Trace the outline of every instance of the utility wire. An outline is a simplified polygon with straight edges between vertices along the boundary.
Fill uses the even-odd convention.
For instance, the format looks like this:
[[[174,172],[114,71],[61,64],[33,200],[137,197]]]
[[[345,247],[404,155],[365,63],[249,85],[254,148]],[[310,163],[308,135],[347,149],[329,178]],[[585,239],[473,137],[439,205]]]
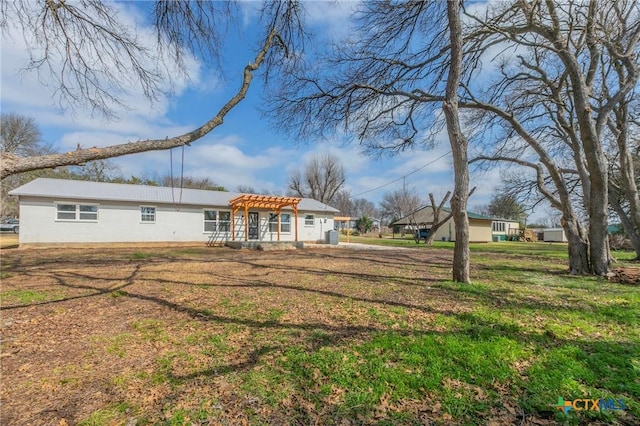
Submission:
[[[449,151],[437,158],[423,165],[417,169],[398,178],[389,182],[372,189],[353,195],[352,194],[352,198],[358,197],[365,194],[375,191],[404,179],[409,176],[416,173],[439,160],[443,158],[451,153],[451,151]]]

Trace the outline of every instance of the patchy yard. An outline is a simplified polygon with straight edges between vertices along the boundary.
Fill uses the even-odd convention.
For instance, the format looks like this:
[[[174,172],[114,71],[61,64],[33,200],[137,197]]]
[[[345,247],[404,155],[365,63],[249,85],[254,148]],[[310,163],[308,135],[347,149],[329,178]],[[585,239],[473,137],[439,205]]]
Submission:
[[[221,248],[164,248],[138,249],[2,249],[2,354],[1,424],[306,424],[521,424],[587,423],[640,424],[640,291],[638,287],[562,275],[564,265],[561,259],[474,252],[473,285],[449,283],[451,251],[438,249],[376,251],[339,249],[311,249],[283,252],[234,251]],[[615,401],[617,405],[601,410],[569,410],[566,415],[556,408],[559,398]]]

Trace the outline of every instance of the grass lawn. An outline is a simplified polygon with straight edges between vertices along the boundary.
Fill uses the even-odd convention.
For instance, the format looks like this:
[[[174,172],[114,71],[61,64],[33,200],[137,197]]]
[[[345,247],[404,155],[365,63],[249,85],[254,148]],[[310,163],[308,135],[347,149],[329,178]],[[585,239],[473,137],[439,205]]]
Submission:
[[[69,424],[92,425],[137,424],[294,424],[363,425],[478,424],[640,424],[640,287],[607,282],[594,277],[566,277],[561,250],[510,253],[504,244],[490,250],[473,249],[472,285],[450,283],[451,251],[443,247],[403,250],[308,249],[283,252],[236,251],[221,248],[183,247],[76,249],[2,249],[1,303],[2,351],[1,424]],[[576,408],[590,407],[602,397],[601,410],[558,410],[559,399],[575,401]]]
[[[480,252],[532,256],[541,256],[560,259],[568,259],[567,244],[563,243],[535,242],[537,243],[523,242],[505,242],[477,243],[470,243],[470,250],[473,252]],[[436,248],[453,250],[454,244],[453,242],[434,241],[433,246],[426,246],[422,240],[418,245],[413,238],[409,236],[392,238],[388,236],[382,238],[354,236],[349,236],[349,242],[379,245],[393,247],[418,248],[422,249],[427,248]],[[635,253],[632,251],[616,251],[612,253],[618,261],[629,261],[635,258]],[[347,236],[340,234],[340,242],[347,242]]]

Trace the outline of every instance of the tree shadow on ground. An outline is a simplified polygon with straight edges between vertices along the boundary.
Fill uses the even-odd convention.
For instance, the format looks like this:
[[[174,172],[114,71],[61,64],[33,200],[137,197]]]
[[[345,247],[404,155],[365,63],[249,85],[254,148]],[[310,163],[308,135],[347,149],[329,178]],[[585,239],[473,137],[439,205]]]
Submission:
[[[300,338],[294,341],[277,344],[255,344],[244,354],[233,362],[184,374],[168,373],[169,381],[178,386],[157,406],[161,407],[179,397],[182,385],[234,373],[246,372],[265,364],[265,357],[284,354],[293,345],[313,354],[325,348],[369,340],[383,333],[390,333],[405,338],[415,339],[454,334],[477,341],[491,342],[498,338],[510,339],[538,354],[574,346],[582,354],[572,362],[580,364],[585,371],[594,371],[597,379],[588,385],[610,392],[640,399],[640,392],[637,388],[638,372],[633,359],[640,351],[638,343],[622,341],[605,341],[589,336],[581,339],[561,338],[545,329],[532,331],[506,320],[487,319],[476,313],[450,309],[440,303],[419,304],[347,293],[337,288],[311,288],[288,281],[268,281],[272,269],[282,273],[301,274],[311,274],[317,277],[333,277],[337,280],[352,279],[372,285],[392,283],[396,285],[410,287],[430,287],[435,297],[441,296],[439,300],[461,300],[467,297],[472,298],[488,309],[498,307],[513,311],[534,310],[552,312],[562,309],[579,312],[583,306],[560,307],[551,301],[518,299],[511,290],[488,290],[472,286],[457,286],[440,277],[425,281],[390,274],[380,275],[360,270],[346,271],[323,267],[308,268],[303,266],[265,265],[259,262],[275,258],[261,255],[219,260],[237,264],[239,268],[260,270],[265,272],[236,277],[221,270],[203,272],[214,283],[194,282],[141,276],[145,266],[163,264],[168,260],[143,260],[129,265],[134,268],[125,278],[106,278],[87,273],[52,271],[48,273],[61,287],[88,293],[40,303],[3,307],[3,309],[14,309],[60,303],[82,298],[107,296],[116,291],[120,297],[154,304],[201,322],[245,327],[252,332],[269,332],[296,331],[301,333]],[[180,302],[172,300],[173,294],[162,297],[154,291],[145,293],[134,285],[143,281],[151,281],[158,285],[219,288],[232,287],[250,290],[272,289],[353,301],[377,307],[396,307],[428,313],[441,314],[457,320],[458,324],[449,328],[446,332],[427,327],[400,330],[384,325],[338,325],[320,321],[283,322],[271,319],[260,320],[216,313],[215,308],[198,306],[197,302]],[[528,407],[527,415],[551,418],[552,412],[543,411],[541,404],[554,401],[540,401],[527,405],[526,398],[529,384],[518,383],[523,396],[520,402]],[[422,260],[403,255],[388,256],[387,266],[409,266],[420,269]],[[307,394],[309,384],[292,373],[285,373],[286,377],[302,395]],[[616,379],[606,381],[612,374],[603,360],[608,356],[613,357],[617,364]],[[600,314],[611,320],[624,322],[625,318],[605,310]],[[331,415],[350,412],[350,408],[337,403]],[[373,257],[360,254],[356,257],[361,264],[365,262],[380,263]],[[40,269],[21,272],[36,279],[43,273]],[[619,377],[627,377],[632,385],[621,389]],[[560,375],[549,383],[562,387],[565,379]],[[98,278],[103,285],[79,284],[71,281],[95,282]],[[541,368],[554,369],[551,361],[541,363]],[[40,268],[54,263],[34,263],[30,266]],[[537,394],[544,395],[559,392],[557,388]],[[345,260],[342,256],[326,255],[328,259]],[[93,263],[89,261],[87,265],[107,265],[113,262]],[[178,258],[170,262],[197,262]],[[577,378],[589,382],[590,378],[581,376]],[[162,274],[163,270],[153,270],[154,274]],[[581,395],[560,395],[569,398]],[[14,272],[20,273],[20,269],[14,266]],[[612,306],[613,311],[624,306]],[[541,386],[548,384],[540,378]]]

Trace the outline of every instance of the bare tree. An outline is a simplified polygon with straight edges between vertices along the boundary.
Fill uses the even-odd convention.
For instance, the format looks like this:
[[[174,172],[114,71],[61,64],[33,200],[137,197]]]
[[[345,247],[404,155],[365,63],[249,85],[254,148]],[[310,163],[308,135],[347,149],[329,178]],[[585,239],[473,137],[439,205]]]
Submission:
[[[603,142],[604,133],[611,114],[636,86],[640,72],[637,59],[640,36],[639,4],[628,1],[615,2],[592,0],[588,2],[573,1],[558,3],[550,1],[505,3],[489,10],[484,17],[469,16],[478,26],[468,34],[470,50],[483,53],[497,44],[518,47],[518,70],[510,74],[507,68],[501,67],[502,77],[496,96],[502,98],[499,106],[492,100],[478,101],[471,95],[473,107],[484,109],[505,122],[532,147],[542,164],[507,155],[501,159],[533,168],[544,184],[546,172],[553,181],[556,190],[546,194],[552,204],[563,211],[563,223],[569,223],[578,241],[570,249],[582,245],[588,250],[588,261],[573,262],[572,272],[591,271],[598,275],[608,273],[610,260],[606,232],[608,209],[608,163]],[[573,221],[568,203],[566,174],[573,174],[579,178],[589,222],[587,239]],[[563,139],[572,167],[558,162],[558,151],[540,143],[549,136],[556,140]],[[570,258],[583,255],[581,251],[570,253]],[[524,120],[525,102],[530,111]],[[543,193],[546,185],[539,185]]]
[[[256,190],[251,186],[249,185],[238,185],[236,188],[236,192],[243,193],[253,194],[257,194]]]
[[[453,280],[457,282],[466,283],[470,282],[469,226],[467,212],[467,204],[469,193],[468,148],[468,141],[462,130],[460,123],[458,104],[458,90],[460,83],[462,69],[463,49],[463,44],[459,1],[447,1],[447,20],[449,28],[450,53],[451,57],[447,78],[446,90],[442,108],[445,116],[450,145],[452,150],[454,171],[454,189],[451,204],[451,209],[455,225],[456,242],[454,248],[453,271]]]
[[[11,28],[20,28],[31,51],[30,67],[47,72],[50,78],[42,80],[52,81],[61,99],[69,105],[88,103],[92,108],[109,116],[112,112],[110,106],[121,102],[117,95],[121,93],[123,82],[133,82],[149,99],[154,99],[159,93],[161,83],[156,65],[160,52],[167,52],[173,58],[173,62],[184,69],[183,57],[187,51],[205,59],[217,58],[222,29],[227,25],[216,25],[228,21],[229,5],[221,2],[158,2],[153,10],[158,44],[156,51],[150,51],[139,39],[135,31],[121,22],[115,5],[96,0],[88,0],[80,3],[59,1],[32,2],[31,1],[2,2],[0,8],[0,23],[4,32]],[[291,61],[281,61],[288,55],[294,39],[299,33],[299,6],[296,1],[265,2],[261,23],[265,24],[261,46],[255,57],[244,69],[239,89],[201,126],[186,134],[155,140],[139,140],[101,148],[83,148],[79,145],[77,150],[61,154],[22,156],[5,152],[1,155],[0,178],[26,171],[80,164],[90,161],[155,150],[163,150],[186,145],[198,140],[222,124],[226,115],[244,99],[251,84],[254,74],[263,64],[287,66]]]
[[[391,221],[406,217],[413,213],[425,204],[424,200],[419,196],[415,189],[408,188],[404,184],[402,188],[385,193],[381,202],[380,203],[380,209],[383,216]]]
[[[91,161],[82,167],[72,168],[74,176],[75,174],[79,179],[101,182],[107,182],[120,178],[120,168],[118,165],[107,159]]]
[[[335,197],[345,183],[345,173],[344,168],[340,160],[337,156],[330,153],[316,154],[306,161],[302,169],[296,170],[291,173],[288,180],[288,186],[291,193],[297,196],[312,198],[326,204],[332,204]]]
[[[290,79],[283,83],[279,95],[273,98],[271,113],[276,117],[288,117],[280,126],[300,137],[325,136],[340,127],[356,137],[367,152],[377,155],[396,152],[419,146],[431,146],[446,121],[454,159],[455,182],[453,205],[457,236],[454,258],[454,280],[469,282],[468,223],[466,216],[466,206],[468,191],[467,141],[460,128],[457,111],[457,93],[462,61],[462,36],[458,2],[414,2],[364,2],[354,20],[359,31],[352,40],[340,43],[323,60],[327,68],[318,67],[318,58],[307,68],[290,73]],[[440,115],[443,108],[445,119]]]
[[[40,130],[33,118],[13,113],[7,113],[3,112],[0,116],[0,152],[15,155],[25,156],[42,155],[47,154],[52,152],[51,147],[42,140]],[[12,176],[11,178],[0,181],[0,216],[18,216],[18,203],[14,198],[8,196],[8,192],[29,181],[41,175],[43,173],[29,173],[25,174]]]
[[[377,218],[378,212],[374,204],[366,199],[362,198],[357,198],[359,199],[354,200],[354,205],[355,215],[360,217],[365,216],[371,218]]]
[[[640,140],[640,104],[637,100],[637,94],[633,93],[622,102],[613,111],[608,123],[610,137],[614,142],[609,146],[608,157],[610,166],[609,173],[609,202],[612,209],[616,212],[636,254],[636,258],[640,260],[640,201],[638,187],[638,175],[636,170],[640,162],[638,151]]]
[[[339,190],[336,194],[332,202],[331,206],[339,210],[341,216],[348,216],[348,217],[356,215],[356,210],[352,199],[351,194],[348,190]]]
[[[227,191],[223,186],[217,184],[208,177],[203,177],[181,176],[172,176],[168,175],[163,177],[162,177],[158,183],[162,186],[167,186],[175,188],[184,188],[217,191]]]
[[[0,151],[21,156],[41,155],[52,151],[50,147],[42,141],[41,133],[33,117],[29,117],[14,113],[7,113],[3,112],[0,117]]]
[[[524,205],[518,201],[517,197],[505,190],[505,187],[500,187],[493,195],[487,207],[487,213],[489,216],[506,219],[514,220],[519,222],[523,222],[526,215],[526,209]]]

